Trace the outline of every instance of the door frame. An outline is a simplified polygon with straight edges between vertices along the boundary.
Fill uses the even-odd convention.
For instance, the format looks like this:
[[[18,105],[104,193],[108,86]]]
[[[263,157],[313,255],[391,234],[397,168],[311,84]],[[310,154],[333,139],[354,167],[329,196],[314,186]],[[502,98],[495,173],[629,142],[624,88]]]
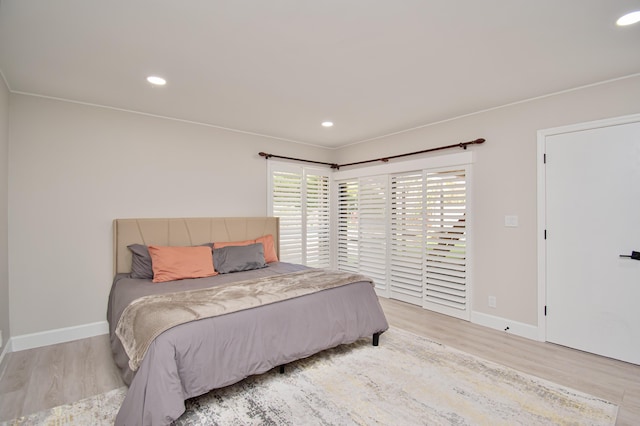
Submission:
[[[587,122],[552,128],[539,130],[537,133],[537,259],[538,267],[537,271],[538,279],[538,299],[537,303],[538,323],[538,341],[546,341],[546,318],[545,314],[546,298],[546,288],[547,284],[546,275],[546,242],[545,238],[546,222],[546,171],[545,167],[546,137],[556,135],[632,123],[636,122],[640,122],[640,113],[623,116]]]

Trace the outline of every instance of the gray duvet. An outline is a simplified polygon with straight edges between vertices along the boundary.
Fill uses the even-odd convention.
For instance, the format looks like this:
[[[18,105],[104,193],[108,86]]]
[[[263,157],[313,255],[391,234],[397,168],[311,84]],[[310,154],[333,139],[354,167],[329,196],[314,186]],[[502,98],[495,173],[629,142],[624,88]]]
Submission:
[[[128,304],[143,296],[204,288],[239,281],[304,270],[304,266],[279,262],[270,264],[267,268],[203,278],[154,284],[150,280],[132,279],[123,273],[115,277],[110,296],[107,316],[110,326],[111,344],[114,358],[129,389],[116,419],[116,425],[168,425],[185,411],[184,400],[239,381],[250,375],[263,373],[273,368],[332,347],[385,331],[389,327],[370,282],[362,281],[270,304],[178,325],[160,334],[150,345],[137,371],[133,372],[129,367],[129,360],[115,331],[118,320]]]

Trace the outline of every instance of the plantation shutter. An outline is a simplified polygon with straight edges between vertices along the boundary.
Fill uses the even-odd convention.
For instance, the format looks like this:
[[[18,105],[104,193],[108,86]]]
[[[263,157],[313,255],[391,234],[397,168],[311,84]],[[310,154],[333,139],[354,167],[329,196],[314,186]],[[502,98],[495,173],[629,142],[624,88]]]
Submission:
[[[469,230],[467,220],[468,181],[470,165],[451,166],[444,168],[425,168],[373,176],[356,176],[352,173],[342,180],[337,179],[337,267],[341,270],[366,274],[374,280],[378,294],[421,306],[437,312],[468,320],[470,313],[468,305],[470,278],[468,240]]]
[[[467,199],[466,170],[453,170],[431,171],[426,173],[426,262],[425,266],[426,282],[424,290],[424,307],[456,317],[467,318],[467,230],[466,221]]]
[[[302,264],[309,266],[322,268],[330,266],[330,178],[327,172],[316,169],[289,165],[271,165],[270,172],[269,215],[280,217],[280,261]]]
[[[391,297],[415,304],[422,305],[423,291],[423,271],[425,238],[424,223],[424,180],[422,171],[391,176],[391,199],[390,266],[389,270]]]
[[[339,270],[355,273],[358,273],[359,255],[358,245],[359,243],[358,190],[358,180],[338,182],[338,221],[337,244],[337,266]]]
[[[330,266],[330,209],[329,207],[330,193],[329,187],[330,183],[329,176],[307,172],[306,177],[306,262],[306,266],[321,268]]]
[[[272,172],[272,189],[271,193],[272,201],[272,215],[280,218],[280,240],[279,259],[282,261],[301,264],[303,263],[302,218],[302,201],[303,176],[301,171],[282,171],[276,170]]]
[[[359,257],[359,272],[373,279],[377,290],[383,290],[387,289],[386,280],[386,259],[387,223],[386,201],[387,197],[387,176],[360,178],[359,187],[359,203],[358,207],[359,221],[359,245],[358,249]]]

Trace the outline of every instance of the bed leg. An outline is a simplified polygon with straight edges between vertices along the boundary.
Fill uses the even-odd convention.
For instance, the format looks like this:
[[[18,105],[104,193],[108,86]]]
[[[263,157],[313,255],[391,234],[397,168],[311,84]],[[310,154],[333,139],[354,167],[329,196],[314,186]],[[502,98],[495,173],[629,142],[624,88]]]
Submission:
[[[375,333],[373,334],[372,345],[374,346],[378,346],[379,344],[379,338],[381,333]]]
[[[280,374],[284,374],[285,372],[285,365],[281,365],[277,368],[279,368],[279,372]]]

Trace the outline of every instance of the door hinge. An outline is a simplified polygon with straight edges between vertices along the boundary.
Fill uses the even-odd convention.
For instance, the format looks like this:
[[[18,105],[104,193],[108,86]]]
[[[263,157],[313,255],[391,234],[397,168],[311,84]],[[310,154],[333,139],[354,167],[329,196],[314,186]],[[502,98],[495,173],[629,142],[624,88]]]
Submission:
[[[547,316],[547,307],[545,304],[544,309],[544,316]]]
[[[543,155],[543,162],[545,165],[547,161],[547,157],[545,152]]]
[[[546,241],[547,237],[547,231],[545,228],[544,233],[544,238]]]

